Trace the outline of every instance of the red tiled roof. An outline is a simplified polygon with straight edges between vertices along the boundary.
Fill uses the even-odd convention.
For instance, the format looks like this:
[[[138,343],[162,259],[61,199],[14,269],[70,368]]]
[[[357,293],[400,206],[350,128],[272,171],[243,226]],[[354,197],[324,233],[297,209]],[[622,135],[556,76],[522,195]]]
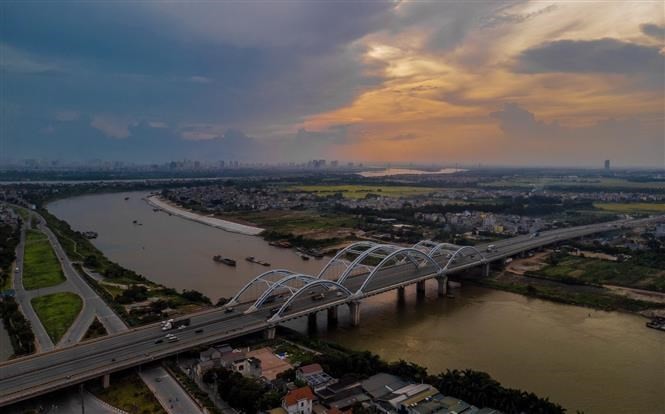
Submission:
[[[309,386],[299,388],[290,391],[285,395],[284,399],[286,406],[290,406],[295,405],[301,400],[305,399],[310,400],[314,400],[314,394]]]
[[[323,371],[321,366],[317,363],[313,363],[315,364],[311,364],[300,367],[299,369],[302,373],[306,375]]]

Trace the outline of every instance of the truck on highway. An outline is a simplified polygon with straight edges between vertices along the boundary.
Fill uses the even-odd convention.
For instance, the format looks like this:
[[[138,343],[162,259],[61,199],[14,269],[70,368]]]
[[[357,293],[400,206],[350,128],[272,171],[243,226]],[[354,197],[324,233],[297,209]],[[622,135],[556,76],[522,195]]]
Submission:
[[[170,319],[162,323],[162,331],[165,331],[173,329],[183,329],[190,325],[191,321],[189,317],[184,319],[176,320]]]

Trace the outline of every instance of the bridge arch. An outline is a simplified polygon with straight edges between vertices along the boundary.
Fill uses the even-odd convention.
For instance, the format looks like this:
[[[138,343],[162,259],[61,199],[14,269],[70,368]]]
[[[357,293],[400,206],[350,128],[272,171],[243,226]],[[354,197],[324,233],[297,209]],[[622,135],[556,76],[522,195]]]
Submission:
[[[356,257],[354,261],[349,264],[337,280],[338,283],[342,284],[359,268],[367,269],[370,274],[374,267],[363,262],[369,257],[383,259],[388,255],[395,251],[404,249],[398,246],[387,244],[375,244],[375,245],[364,251]]]
[[[485,263],[486,259],[483,253],[473,246],[462,246],[453,253],[449,258],[445,265],[442,269],[443,271],[447,270],[456,258],[457,256],[461,255],[464,251],[471,250],[474,254],[478,254],[481,259],[481,263]]]
[[[427,239],[421,241],[417,243],[412,246],[413,248],[424,252],[425,253],[429,254],[433,248],[437,246],[439,243]]]
[[[349,254],[355,254],[360,255],[366,250],[376,245],[377,243],[370,241],[358,241],[360,242],[355,242],[345,247],[336,253],[336,255],[330,260],[328,262],[317,275],[317,279],[326,279],[331,280],[331,277],[327,277],[331,269],[336,265],[341,264],[348,267],[349,262],[343,258]]]
[[[228,301],[224,306],[234,306],[241,302],[240,301],[242,296],[253,288],[268,289],[273,284],[285,277],[295,274],[296,273],[286,269],[273,269],[260,274],[248,282],[237,292],[235,296]]]
[[[432,273],[439,273],[443,271],[441,267],[433,258],[419,250],[412,248],[401,248],[394,251],[388,255],[374,268],[363,282],[359,289],[355,293],[355,295],[360,295],[367,293],[366,289],[369,284],[384,267],[393,260],[401,256],[405,256],[409,258],[412,263],[418,268],[423,264],[427,263],[432,266]],[[412,257],[414,256],[422,260],[420,264]]]
[[[292,304],[299,298],[304,296],[315,289],[324,289],[328,292],[336,291],[341,293],[341,295],[336,295],[333,302],[345,300],[353,296],[352,292],[342,285],[333,281],[322,279],[315,279],[292,294],[291,296],[268,321],[275,323],[282,319],[284,312],[288,311]]]
[[[433,247],[428,253],[429,257],[433,257],[438,254],[441,250],[456,251],[460,249],[460,246],[454,244],[443,242],[445,243],[440,243]]]
[[[258,310],[262,305],[266,303],[273,294],[282,290],[287,290],[290,297],[303,287],[312,282],[319,280],[312,276],[304,274],[294,274],[296,273],[283,277],[283,278],[269,286],[246,312],[249,313]],[[303,283],[303,286],[295,287],[289,285],[294,282]]]

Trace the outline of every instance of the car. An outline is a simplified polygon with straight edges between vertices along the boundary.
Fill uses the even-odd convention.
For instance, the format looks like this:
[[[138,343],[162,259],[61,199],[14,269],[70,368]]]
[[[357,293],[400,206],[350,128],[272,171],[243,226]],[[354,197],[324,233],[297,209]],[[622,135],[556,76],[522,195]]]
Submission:
[[[147,357],[149,356],[149,353],[145,352],[147,353],[144,353],[144,356]]]
[[[188,326],[186,325],[181,325],[176,329],[180,330],[184,329]]]
[[[155,341],[155,344],[158,344],[163,343],[163,339],[159,339]]]
[[[116,358],[112,358],[111,361],[111,362],[115,362],[116,360]]]
[[[196,330],[195,329],[195,334],[198,334],[203,333],[204,330],[201,328]]]
[[[235,310],[234,309],[233,307],[229,307],[225,308],[224,313],[226,314],[231,313]]]
[[[174,342],[179,340],[179,338],[177,336],[173,336],[168,338],[168,342]]]
[[[71,379],[72,377],[72,375],[68,375],[67,374],[66,379]]]
[[[161,382],[161,377],[156,377],[155,380],[155,382]]]

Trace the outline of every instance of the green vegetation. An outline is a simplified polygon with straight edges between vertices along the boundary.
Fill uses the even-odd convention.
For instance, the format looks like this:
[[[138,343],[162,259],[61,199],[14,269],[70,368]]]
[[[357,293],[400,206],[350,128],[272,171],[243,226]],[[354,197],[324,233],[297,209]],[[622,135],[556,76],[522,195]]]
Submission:
[[[630,312],[638,312],[658,308],[665,308],[665,304],[660,304],[633,299],[611,293],[608,289],[579,286],[572,286],[541,283],[535,278],[522,278],[520,282],[502,280],[494,278],[476,279],[469,279],[470,282],[493,288],[538,298],[571,305],[582,306],[609,311],[616,310],[622,310]]]
[[[565,282],[576,282],[582,284],[590,284],[594,285],[611,284],[629,287],[665,292],[665,269],[645,266],[636,259],[630,259],[622,262],[618,262],[573,256],[565,256],[559,259],[554,259],[554,263],[547,266],[531,274]]]
[[[277,210],[273,211],[265,211],[247,212],[224,215],[231,218],[237,217],[245,221],[251,222],[259,226],[280,233],[298,233],[331,230],[337,230],[343,228],[352,228],[356,225],[358,221],[353,215],[339,214],[328,214],[310,211],[288,211]]]
[[[293,191],[300,191],[311,192],[321,196],[328,196],[340,193],[344,198],[355,199],[359,199],[364,198],[371,194],[387,197],[403,197],[419,195],[424,195],[441,189],[429,187],[405,186],[381,186],[359,185],[300,185],[288,187]]]
[[[254,378],[246,377],[239,373],[228,370],[224,368],[218,368],[206,372],[203,377],[203,381],[210,384],[216,381],[219,394],[221,398],[233,407],[246,413],[255,413],[273,408],[279,406],[281,402],[281,394],[273,390],[266,384]]]
[[[0,303],[0,315],[3,319],[4,325],[9,335],[15,355],[25,355],[33,353],[35,350],[34,336],[30,323],[19,310],[18,305],[13,297],[5,297]]]
[[[55,344],[57,343],[74,321],[82,309],[82,299],[76,294],[69,292],[61,292],[33,298],[31,302],[34,309],[49,335]]]
[[[665,182],[661,181],[633,181],[621,178],[597,177],[515,177],[515,178],[490,181],[478,184],[481,186],[490,187],[508,187],[531,188],[535,187],[539,188],[548,187],[546,188],[558,187],[568,189],[575,187],[582,188],[593,188],[602,190],[615,189],[629,189],[633,190],[642,189],[646,189],[665,190]]]
[[[99,385],[95,385],[91,390],[97,397],[111,405],[132,414],[166,414],[166,412],[153,394],[137,374],[131,371],[125,371],[111,375],[111,386],[105,390]]]
[[[65,281],[61,266],[54,252],[50,243],[45,234],[37,230],[28,230],[26,239],[24,257],[23,282],[24,287],[29,290],[57,285]]]
[[[0,224],[0,291],[11,288],[12,284],[13,266],[15,259],[15,251],[20,239],[20,228],[14,228],[10,225]]]
[[[91,324],[83,338],[83,340],[87,340],[96,338],[104,336],[108,333],[103,325],[99,320],[100,319],[95,318],[92,324]]]
[[[627,214],[634,213],[665,213],[665,203],[594,203],[594,207],[599,209],[616,213],[623,213]]]

